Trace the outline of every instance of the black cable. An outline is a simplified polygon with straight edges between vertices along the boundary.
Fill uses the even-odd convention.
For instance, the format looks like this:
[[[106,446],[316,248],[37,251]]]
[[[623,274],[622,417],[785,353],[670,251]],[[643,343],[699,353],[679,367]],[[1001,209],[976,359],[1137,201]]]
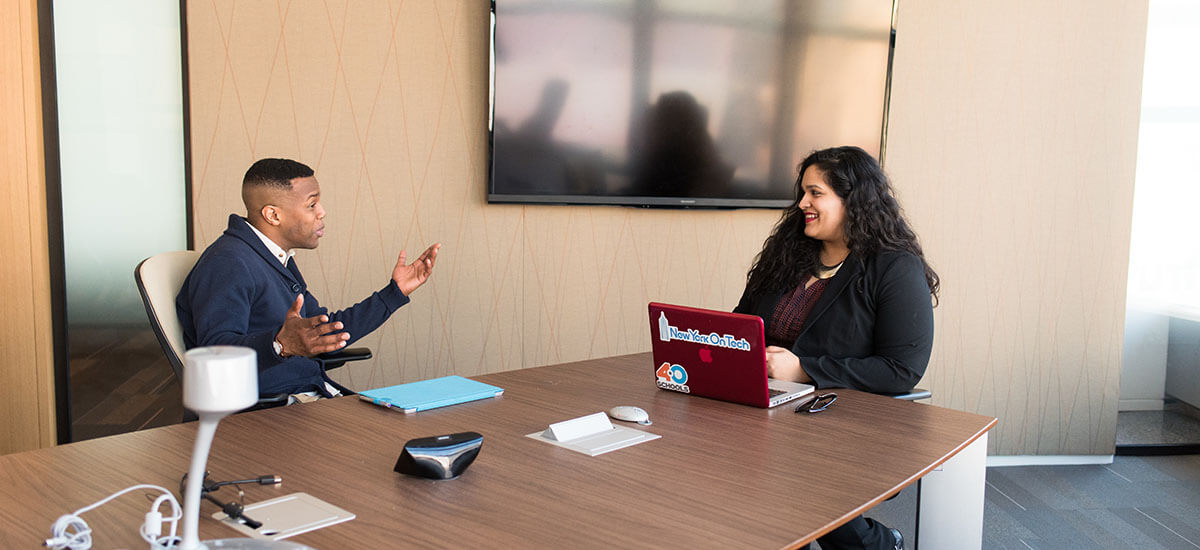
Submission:
[[[206,489],[210,490],[214,490],[224,486],[241,484],[246,483],[256,483],[262,485],[268,485],[277,484],[282,482],[282,478],[277,475],[266,475],[251,479],[216,482],[206,486]]]
[[[238,521],[253,529],[261,528],[262,523],[244,515],[244,506],[237,502],[222,502],[211,494],[225,486],[246,483],[256,483],[262,485],[269,485],[281,483],[283,479],[277,475],[266,475],[251,479],[215,482],[209,480],[208,472],[206,472],[201,484],[201,497],[219,506],[224,513],[230,518]],[[184,474],[180,484],[180,493],[185,495],[186,489],[187,474]]]
[[[262,523],[246,516],[243,512],[244,508],[242,504],[235,502],[222,502],[218,500],[209,493],[205,492],[201,495],[211,502],[218,505],[224,513],[232,519],[237,520],[253,529],[257,529],[261,527]]]

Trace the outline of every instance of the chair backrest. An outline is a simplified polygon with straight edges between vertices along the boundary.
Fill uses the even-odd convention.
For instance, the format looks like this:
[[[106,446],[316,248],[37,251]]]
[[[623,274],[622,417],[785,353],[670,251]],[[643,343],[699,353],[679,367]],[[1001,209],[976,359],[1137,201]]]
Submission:
[[[182,382],[183,357],[185,350],[182,329],[176,310],[175,299],[184,281],[201,254],[196,251],[173,251],[159,254],[146,259],[137,265],[134,271],[135,279],[152,328],[179,381]]]

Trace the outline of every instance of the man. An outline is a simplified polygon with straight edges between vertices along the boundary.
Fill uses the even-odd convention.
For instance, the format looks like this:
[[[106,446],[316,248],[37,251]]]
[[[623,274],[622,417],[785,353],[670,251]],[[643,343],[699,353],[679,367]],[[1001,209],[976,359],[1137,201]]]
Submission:
[[[247,212],[246,218],[231,213],[225,233],[204,251],[175,300],[186,346],[233,345],[249,347],[258,352],[259,394],[291,394],[332,397],[340,392],[312,357],[341,349],[382,325],[431,274],[441,244],[433,244],[410,265],[403,250],[386,286],[350,308],[330,314],[309,291],[292,255],[296,248],[315,249],[325,229],[325,211],[320,202],[320,187],[311,167],[288,159],[261,159],[245,173],[241,193]]]

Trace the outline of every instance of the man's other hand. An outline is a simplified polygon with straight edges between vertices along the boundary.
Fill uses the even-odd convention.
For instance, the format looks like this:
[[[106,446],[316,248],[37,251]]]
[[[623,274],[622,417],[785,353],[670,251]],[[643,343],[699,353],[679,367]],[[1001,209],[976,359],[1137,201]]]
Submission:
[[[342,330],[343,326],[341,322],[328,323],[329,319],[326,315],[303,318],[300,313],[303,305],[303,295],[298,295],[293,305],[288,311],[282,326],[275,339],[282,347],[281,356],[298,356],[311,357],[343,348],[350,337],[349,333],[341,332],[334,334],[329,333]]]
[[[440,243],[435,243],[427,249],[411,264],[407,264],[406,253],[402,250],[392,274],[392,279],[405,296],[409,295],[426,281],[431,274],[440,248]]]

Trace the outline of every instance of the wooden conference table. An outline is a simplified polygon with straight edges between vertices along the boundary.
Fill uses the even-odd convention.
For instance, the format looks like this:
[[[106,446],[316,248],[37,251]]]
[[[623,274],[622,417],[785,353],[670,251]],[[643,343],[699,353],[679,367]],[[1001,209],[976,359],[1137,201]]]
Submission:
[[[502,397],[407,415],[347,398],[230,416],[221,422],[207,465],[215,480],[278,474],[285,479],[280,486],[243,485],[247,504],[294,492],[306,492],[358,515],[356,519],[288,539],[318,548],[474,547],[478,548],[601,547],[782,548],[805,544],[906,487],[985,435],[996,421],[989,417],[841,389],[836,405],[820,414],[795,414],[789,405],[767,410],[659,390],[654,385],[650,354],[639,354],[474,377],[506,389]],[[55,519],[130,485],[148,482],[176,490],[189,462],[196,424],[188,423],[0,457],[0,548],[39,548]],[[662,438],[593,457],[524,437],[553,423],[608,409],[619,404],[642,406],[654,422],[645,429]],[[471,430],[485,436],[481,453],[467,472],[454,481],[429,481],[391,471],[405,441],[413,438]],[[151,497],[127,494],[84,516],[94,531],[95,548],[144,548],[137,533]],[[241,535],[211,518],[217,507],[205,501],[201,506],[200,539],[232,538]],[[225,487],[219,495],[228,499],[237,492]]]

